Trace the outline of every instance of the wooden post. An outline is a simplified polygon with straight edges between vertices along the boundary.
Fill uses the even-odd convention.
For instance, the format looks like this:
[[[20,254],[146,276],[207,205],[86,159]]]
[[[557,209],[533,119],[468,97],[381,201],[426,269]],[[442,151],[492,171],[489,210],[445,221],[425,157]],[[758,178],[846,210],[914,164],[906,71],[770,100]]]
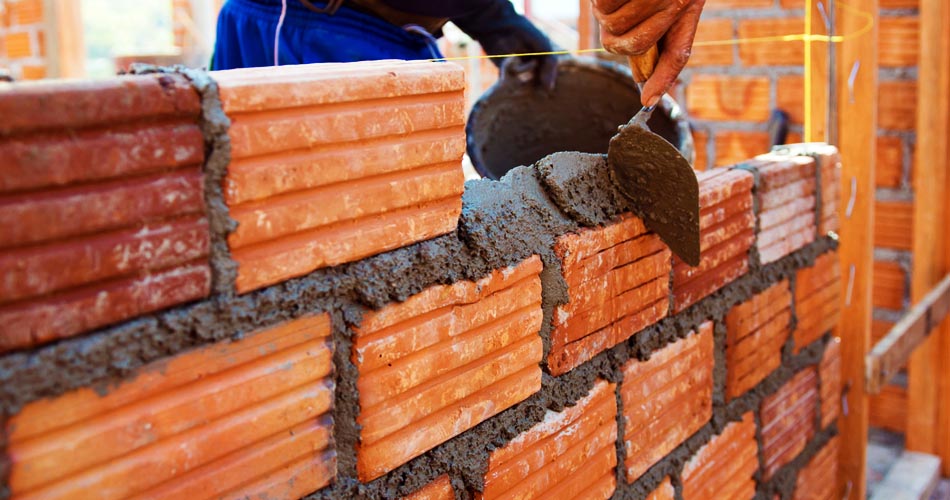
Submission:
[[[81,14],[81,2],[73,0],[44,0],[45,21],[46,27],[45,34],[47,42],[48,64],[47,62],[48,76],[59,78],[75,78],[85,76],[85,46]]]
[[[948,146],[945,138],[950,118],[950,107],[947,90],[950,85],[950,8],[946,0],[921,0],[920,5],[920,24],[919,41],[916,162],[913,172],[914,206],[913,239],[913,263],[911,281],[911,299],[916,304],[950,268],[948,237],[948,208],[945,201],[948,190]],[[905,443],[909,450],[941,455],[945,474],[950,474],[950,432],[947,417],[947,387],[950,383],[950,356],[946,351],[950,344],[950,332],[945,325],[935,330],[913,354],[908,367],[908,423]]]
[[[877,118],[877,31],[878,0],[852,0],[845,6],[838,2],[836,32],[845,36],[864,30],[869,21],[874,23],[863,36],[846,38],[840,46],[837,68],[837,115],[842,166],[842,182],[841,225],[839,254],[845,283],[845,297],[838,331],[842,339],[842,376],[847,392],[847,411],[840,423],[842,440],[840,479],[842,491],[849,491],[849,499],[864,499],[866,495],[866,461],[868,430],[868,400],[865,390],[865,357],[869,350],[872,306],[871,298],[873,257],[873,212],[874,208]]]
[[[806,108],[804,134],[803,138],[805,142],[827,142],[829,98],[829,74],[831,70],[829,52],[829,42],[814,41],[805,43],[806,58],[805,71],[805,77],[811,83],[805,87],[806,93],[804,100]],[[807,35],[831,35],[830,30],[826,24],[828,8],[828,0],[808,0],[808,11],[812,14],[807,16],[806,31]]]

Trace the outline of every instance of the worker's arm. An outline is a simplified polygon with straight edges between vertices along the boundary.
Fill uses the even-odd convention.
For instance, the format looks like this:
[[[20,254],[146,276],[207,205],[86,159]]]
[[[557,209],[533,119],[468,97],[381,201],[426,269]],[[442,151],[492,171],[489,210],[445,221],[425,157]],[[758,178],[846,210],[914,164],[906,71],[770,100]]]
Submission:
[[[480,43],[487,54],[492,55],[547,52],[553,51],[552,42],[526,18],[518,14],[508,0],[491,0],[490,4],[470,14],[450,19],[454,24]],[[533,69],[537,81],[547,88],[553,88],[557,71],[557,62],[555,57],[550,55],[523,58],[534,62]],[[499,67],[504,63],[504,59],[497,58],[491,60]]]
[[[654,45],[658,45],[660,55],[655,71],[643,88],[642,103],[646,106],[654,105],[672,85],[688,61],[691,51],[695,34],[705,0],[592,0],[594,14],[600,23],[602,45],[610,52],[623,55],[637,55],[645,52]]]

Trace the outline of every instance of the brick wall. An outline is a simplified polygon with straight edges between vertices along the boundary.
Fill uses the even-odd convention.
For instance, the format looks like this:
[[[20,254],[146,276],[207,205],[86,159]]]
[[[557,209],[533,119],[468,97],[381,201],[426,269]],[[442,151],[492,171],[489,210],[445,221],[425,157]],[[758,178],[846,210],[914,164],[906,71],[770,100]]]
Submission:
[[[804,60],[804,46],[802,41],[767,41],[734,45],[722,44],[695,47],[688,65],[681,76],[681,83],[672,94],[687,109],[697,147],[697,169],[734,164],[770,150],[767,124],[771,111],[779,108],[790,116],[789,143],[801,141],[804,110],[803,66]],[[707,0],[696,38],[700,42],[769,37],[804,33],[804,2],[781,0]]]
[[[48,70],[47,42],[46,37],[48,28],[44,9],[45,2],[41,0],[1,0],[0,5],[0,70],[7,70],[14,79],[21,80],[33,80],[46,78]]]
[[[840,168],[834,148],[804,145],[755,158],[736,168],[699,173],[703,256],[697,269],[680,263],[615,190],[603,155],[563,152],[514,170],[502,180],[462,183],[463,70],[451,64],[388,61],[204,73],[134,75],[96,82],[17,83],[0,88],[0,147],[0,216],[6,229],[0,247],[0,410],[0,497],[193,498],[529,498],[556,493],[566,497],[671,499],[834,495],[823,475],[835,465],[841,350],[832,335],[841,294],[835,240],[823,231],[835,224],[836,191],[824,188]]]

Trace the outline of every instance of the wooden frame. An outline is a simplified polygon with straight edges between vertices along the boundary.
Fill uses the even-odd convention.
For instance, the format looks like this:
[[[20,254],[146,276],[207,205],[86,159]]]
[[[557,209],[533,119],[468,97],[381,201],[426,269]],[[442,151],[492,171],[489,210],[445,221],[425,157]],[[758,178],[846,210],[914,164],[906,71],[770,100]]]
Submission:
[[[837,81],[836,115],[839,134],[838,144],[842,159],[841,243],[839,253],[845,284],[844,303],[837,333],[842,339],[842,373],[847,409],[840,422],[842,441],[839,479],[842,490],[852,498],[862,499],[866,497],[866,466],[868,427],[868,400],[865,389],[865,357],[869,350],[872,312],[873,222],[875,183],[877,116],[877,100],[878,0],[850,0],[847,8],[836,8],[836,32],[846,35],[858,32],[866,26],[868,19],[860,13],[872,15],[873,26],[861,37],[846,38],[839,46],[836,69]]]

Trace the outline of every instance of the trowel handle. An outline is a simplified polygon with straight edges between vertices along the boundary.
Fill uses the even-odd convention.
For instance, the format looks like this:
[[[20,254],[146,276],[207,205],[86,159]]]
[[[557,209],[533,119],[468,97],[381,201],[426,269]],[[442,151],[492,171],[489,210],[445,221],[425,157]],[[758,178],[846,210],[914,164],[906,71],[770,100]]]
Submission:
[[[654,44],[652,47],[642,54],[627,57],[628,58],[635,82],[641,84],[647,81],[653,73],[659,59],[658,47]]]

